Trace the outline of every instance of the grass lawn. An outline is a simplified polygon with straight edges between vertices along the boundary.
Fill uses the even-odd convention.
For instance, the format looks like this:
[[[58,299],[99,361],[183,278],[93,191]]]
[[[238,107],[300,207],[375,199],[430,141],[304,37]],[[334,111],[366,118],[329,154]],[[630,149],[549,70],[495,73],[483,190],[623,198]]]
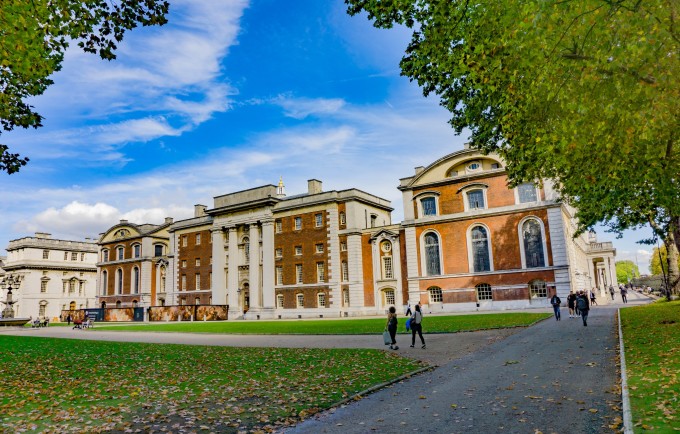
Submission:
[[[621,309],[621,317],[633,422],[636,432],[652,431],[656,433],[667,433],[680,431],[680,308],[680,302],[657,302],[650,305]]]
[[[365,389],[413,371],[424,365],[385,351],[361,349],[317,349],[243,348],[125,343],[5,336],[0,335],[0,375],[2,379],[0,398],[0,432],[44,431],[64,433],[98,432],[108,430],[138,432],[162,431],[182,432],[231,432],[272,429],[292,423]]]
[[[386,319],[365,319],[319,320],[267,321],[177,322],[135,324],[108,326],[104,324],[95,324],[97,329],[125,331],[193,332],[235,334],[307,334],[316,335],[331,334],[344,335],[367,334],[380,334],[384,328]],[[552,316],[552,313],[500,313],[498,314],[485,314],[446,316],[426,316],[423,320],[423,333],[443,333],[524,326],[528,326],[538,321]],[[405,326],[405,320],[402,316],[399,320],[399,333],[406,333]]]

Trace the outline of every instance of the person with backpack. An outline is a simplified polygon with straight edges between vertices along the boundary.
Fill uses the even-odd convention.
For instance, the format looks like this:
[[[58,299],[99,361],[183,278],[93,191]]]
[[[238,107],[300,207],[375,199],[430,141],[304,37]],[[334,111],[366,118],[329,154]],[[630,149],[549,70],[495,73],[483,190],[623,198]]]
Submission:
[[[561,315],[560,311],[561,299],[556,295],[558,294],[555,294],[551,297],[550,302],[553,307],[556,320],[556,321],[560,321],[561,319]]]
[[[416,332],[419,336],[422,344],[422,349],[425,349],[426,347],[425,341],[422,332],[422,314],[420,305],[416,303],[414,313],[410,321],[410,325],[412,333],[412,343],[409,347],[414,348],[415,344]]]
[[[587,320],[589,312],[590,307],[589,303],[588,298],[582,289],[576,299],[576,305],[583,321],[583,325],[587,327]]]

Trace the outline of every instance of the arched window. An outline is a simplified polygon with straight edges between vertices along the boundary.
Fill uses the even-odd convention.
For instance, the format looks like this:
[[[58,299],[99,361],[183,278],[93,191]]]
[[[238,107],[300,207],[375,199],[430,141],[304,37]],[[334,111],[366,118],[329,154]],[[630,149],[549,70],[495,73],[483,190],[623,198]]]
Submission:
[[[542,227],[540,223],[535,219],[532,218],[527,220],[522,224],[521,233],[524,250],[525,268],[545,267],[545,263],[544,248],[543,244]]]
[[[395,293],[394,289],[385,289],[383,292],[384,302],[385,306],[392,306],[396,304]]]
[[[118,269],[116,272],[116,293],[118,294],[122,294],[123,292],[123,273],[122,269]]]
[[[122,303],[120,300],[116,302],[116,308],[120,308],[122,307]]]
[[[134,267],[133,270],[133,281],[132,279],[133,285],[133,293],[135,294],[139,294],[140,288],[140,271],[138,267]]]
[[[106,271],[102,271],[102,275],[101,294],[103,295],[107,295],[108,277],[108,272]]]
[[[471,250],[472,256],[473,272],[477,272],[490,271],[491,269],[490,253],[489,248],[489,243],[487,231],[483,226],[475,226],[471,231]]]
[[[439,248],[439,239],[436,233],[430,232],[424,235],[425,262],[426,272],[429,276],[441,274],[440,253]]]
[[[137,308],[138,306],[138,300],[133,300],[132,304],[134,308]]]
[[[428,288],[429,302],[432,303],[439,303],[443,302],[443,296],[442,291],[440,287],[433,286],[433,287]]]
[[[284,308],[284,297],[282,294],[278,294],[276,298],[277,300],[277,308]]]
[[[531,299],[547,298],[547,287],[545,281],[538,279],[529,282],[530,295]]]
[[[475,290],[476,288],[477,297],[478,301],[491,300],[493,300],[493,296],[492,289],[490,285],[486,283],[483,283],[476,285]]]

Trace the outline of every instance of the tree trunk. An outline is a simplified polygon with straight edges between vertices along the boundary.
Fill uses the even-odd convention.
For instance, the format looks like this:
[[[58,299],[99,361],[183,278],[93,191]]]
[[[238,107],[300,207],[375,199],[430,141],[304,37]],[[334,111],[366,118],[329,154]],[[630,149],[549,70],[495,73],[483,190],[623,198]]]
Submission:
[[[671,230],[669,231],[666,245],[667,247],[667,253],[668,287],[673,295],[680,295],[680,270],[678,264],[678,260],[680,248],[680,226],[676,224],[671,226]],[[680,217],[675,221],[680,222]]]

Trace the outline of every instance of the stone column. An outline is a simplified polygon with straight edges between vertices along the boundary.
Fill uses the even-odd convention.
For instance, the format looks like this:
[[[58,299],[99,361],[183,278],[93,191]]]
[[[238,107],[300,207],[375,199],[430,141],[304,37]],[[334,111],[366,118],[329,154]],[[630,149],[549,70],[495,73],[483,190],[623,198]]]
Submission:
[[[361,232],[349,233],[347,237],[348,259],[349,288],[350,306],[355,310],[362,310],[365,306],[364,299],[363,270],[361,236]]]
[[[228,235],[228,280],[227,284],[228,296],[228,300],[230,316],[233,320],[235,316],[240,316],[242,312],[242,308],[239,304],[238,291],[238,252],[237,227],[230,227]]]
[[[275,309],[275,283],[274,232],[274,220],[266,220],[262,222],[262,296],[262,307],[266,309]]]
[[[226,257],[224,247],[224,232],[222,228],[214,228],[211,230],[212,242],[212,281],[211,288],[212,292],[213,304],[220,305],[228,303],[227,296],[227,288],[225,280]]]
[[[249,246],[250,250],[249,257],[249,274],[250,296],[250,307],[258,310],[261,306],[260,270],[260,255],[259,246],[260,244],[259,227],[257,223],[251,223],[249,229]]]

